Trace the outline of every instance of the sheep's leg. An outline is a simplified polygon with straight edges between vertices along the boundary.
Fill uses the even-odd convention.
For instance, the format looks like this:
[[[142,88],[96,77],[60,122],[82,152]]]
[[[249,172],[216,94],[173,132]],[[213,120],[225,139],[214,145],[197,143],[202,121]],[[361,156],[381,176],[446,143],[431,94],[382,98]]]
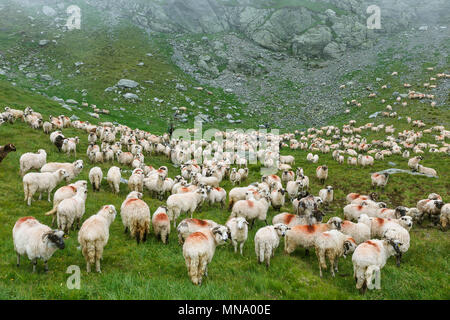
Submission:
[[[305,256],[309,256],[309,249],[305,249]]]
[[[49,189],[47,190],[48,194],[48,202],[51,202],[51,191],[53,190]]]
[[[240,245],[240,253],[243,257],[243,249],[244,243],[243,241]]]
[[[40,192],[38,200],[42,200],[42,192]]]
[[[18,253],[16,253],[17,257],[17,264],[16,264],[18,268],[20,265],[20,254]]]
[[[36,271],[37,262],[37,258],[34,258],[32,262],[33,266],[33,273],[37,272]]]
[[[48,267],[48,261],[46,261],[48,260],[44,261],[44,270],[46,274],[49,270]]]
[[[237,253],[237,243],[234,239],[232,242],[233,242],[234,250],[235,253]]]
[[[125,227],[124,231],[125,235],[128,231],[128,227]]]
[[[400,267],[402,255],[402,253],[401,253],[397,255],[396,258],[396,263],[397,267]]]

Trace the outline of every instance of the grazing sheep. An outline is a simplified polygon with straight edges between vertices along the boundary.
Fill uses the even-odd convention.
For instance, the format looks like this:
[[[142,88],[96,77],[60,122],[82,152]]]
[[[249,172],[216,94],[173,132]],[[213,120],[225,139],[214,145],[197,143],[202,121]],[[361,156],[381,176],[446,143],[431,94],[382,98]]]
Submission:
[[[134,158],[133,154],[130,152],[123,152],[120,150],[116,152],[117,159],[119,163],[118,164],[131,166],[132,162],[133,162]]]
[[[380,187],[384,190],[385,187],[389,179],[389,175],[388,173],[378,174],[380,173],[375,173],[371,175],[372,185],[373,188]]]
[[[119,194],[120,190],[121,173],[121,169],[119,167],[113,166],[108,170],[107,177],[107,181],[113,193],[118,194]]]
[[[49,227],[40,223],[40,222],[33,217],[29,216],[18,219],[13,228],[13,237],[14,247],[17,257],[17,266],[20,267],[20,256],[26,254],[28,258],[32,261],[34,273],[36,270],[37,261],[40,257],[44,262],[45,273],[48,271],[48,261],[57,249],[65,249],[64,239],[63,241],[64,232],[60,230],[53,230]]]
[[[316,171],[316,175],[319,180],[322,184],[324,184],[326,179],[327,179],[328,175],[328,167],[326,165],[322,165],[322,166],[317,167]]]
[[[447,203],[449,204],[446,204],[441,208],[440,221],[441,228],[444,232],[446,229],[448,225],[449,227],[450,223],[450,203]]]
[[[263,221],[267,224],[267,220],[266,220],[270,202],[270,197],[264,197],[258,200],[254,199],[250,200],[240,200],[235,203],[232,209],[231,217],[244,217],[247,221],[251,222],[251,228],[252,228],[256,219]]]
[[[260,263],[266,262],[266,267],[269,268],[270,266],[270,260],[275,254],[275,252],[279,245],[280,238],[285,236],[287,231],[291,229],[284,224],[278,224],[261,228],[256,232],[254,240],[255,244],[255,250],[258,261]]]
[[[137,244],[146,241],[150,226],[150,209],[146,203],[142,199],[142,193],[133,191],[128,194],[128,195],[124,202],[122,203],[120,212],[122,219],[123,224],[125,228],[125,234],[129,229],[131,237],[136,239]]]
[[[67,178],[66,176],[66,181],[69,182],[72,180],[82,171],[83,167],[83,160],[78,160],[72,163],[58,163],[54,162],[48,163],[43,166],[40,171],[44,173],[45,172],[54,172],[58,170],[59,169],[65,169],[65,170],[68,174]]]
[[[330,268],[332,277],[335,277],[335,272],[338,272],[338,263],[339,257],[344,256],[344,259],[347,254],[351,253],[355,250],[356,246],[356,242],[352,237],[337,230],[330,230],[317,235],[314,241],[314,244],[316,255],[319,261],[319,265],[320,277],[324,276],[322,275],[322,269],[327,269],[326,258],[328,258],[330,262]]]
[[[169,240],[170,230],[170,220],[167,214],[167,208],[163,206],[157,209],[154,213],[152,217],[152,222],[153,230],[155,234],[156,237],[161,239],[161,240],[164,244],[168,244]]]
[[[35,173],[27,173],[23,178],[23,184],[25,197],[24,198],[24,202],[25,200],[30,207],[33,196],[36,192],[40,192],[39,200],[41,200],[43,191],[48,193],[48,201],[50,202],[51,195],[51,191],[64,179],[68,177],[68,173],[64,169],[60,169],[55,172]]]
[[[175,194],[168,197],[167,201],[168,215],[170,219],[174,224],[174,228],[176,225],[176,220],[182,212],[190,212],[192,217],[194,212],[201,203],[207,198],[207,194],[205,190],[201,189],[194,192],[190,192],[179,194]]]
[[[45,150],[41,149],[39,149],[37,153],[26,153],[21,156],[19,161],[20,163],[20,173],[22,177],[30,170],[33,169],[40,170],[46,163],[47,158],[47,154]]]
[[[239,244],[240,248],[240,254],[243,255],[243,248],[244,244],[247,240],[248,236],[248,222],[242,217],[236,217],[238,218],[233,218],[229,219],[226,223],[226,227],[230,230],[230,237],[232,244],[233,244],[235,253],[237,252],[237,247]]]
[[[85,212],[85,207],[87,195],[87,189],[80,187],[77,191],[76,195],[70,198],[62,200],[57,207],[57,213],[56,211],[58,229],[64,230],[65,234],[69,234],[69,229],[73,229],[76,221],[77,227],[75,228],[79,229],[79,224],[81,219]]]
[[[211,220],[204,220],[198,219],[188,218],[183,220],[179,223],[179,224],[177,228],[178,237],[180,245],[181,244],[183,244],[186,238],[191,234],[195,232],[200,231],[204,229],[211,229],[219,225],[215,221]]]
[[[385,239],[383,240],[369,240],[359,245],[358,246],[352,256],[352,260],[354,272],[354,277],[356,284],[356,289],[360,290],[361,294],[365,293],[368,288],[370,290],[375,289],[381,289],[380,283],[381,279],[381,271],[390,256],[400,254],[400,249],[401,243],[397,240]],[[375,284],[373,284],[373,279],[375,280]]]
[[[321,189],[319,192],[319,196],[326,205],[330,204],[333,200],[334,193],[333,188],[332,186],[327,186],[327,188],[325,189]]]
[[[5,159],[8,154],[8,153],[17,151],[16,150],[16,147],[12,144],[6,144],[8,145],[1,146],[0,149],[0,163]]]
[[[183,254],[188,271],[189,276],[194,285],[201,285],[203,277],[208,275],[207,266],[212,260],[216,246],[224,244],[228,238],[227,228],[223,226],[218,226],[210,230],[206,229],[199,232],[192,233],[186,240],[183,246]]]
[[[115,219],[116,215],[116,208],[112,205],[106,205],[96,214],[88,218],[83,224],[78,234],[78,241],[80,244],[82,253],[87,263],[87,272],[89,273],[91,270],[90,264],[95,264],[97,272],[101,273],[100,262],[103,256],[103,251],[109,239],[109,228],[111,224]]]
[[[93,167],[89,172],[89,180],[92,185],[93,189],[93,191],[100,191],[101,182],[103,178],[103,173],[100,167]]]

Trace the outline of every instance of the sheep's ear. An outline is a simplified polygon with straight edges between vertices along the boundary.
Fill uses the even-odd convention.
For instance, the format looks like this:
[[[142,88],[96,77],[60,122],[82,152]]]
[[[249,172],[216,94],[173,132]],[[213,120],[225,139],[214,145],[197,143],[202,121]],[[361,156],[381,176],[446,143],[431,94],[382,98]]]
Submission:
[[[213,234],[215,234],[219,233],[219,231],[220,227],[218,226],[214,227],[212,230]]]

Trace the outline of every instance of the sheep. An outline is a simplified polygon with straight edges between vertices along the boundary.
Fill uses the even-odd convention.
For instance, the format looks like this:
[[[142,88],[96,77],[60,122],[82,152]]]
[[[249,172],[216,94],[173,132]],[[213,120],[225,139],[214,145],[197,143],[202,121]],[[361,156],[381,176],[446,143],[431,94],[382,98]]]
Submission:
[[[47,158],[47,154],[45,150],[41,149],[39,149],[37,153],[26,153],[21,156],[19,160],[20,166],[20,175],[23,177],[29,170],[33,169],[40,170],[46,163]]]
[[[322,269],[327,269],[326,258],[328,258],[330,262],[330,268],[332,277],[335,277],[335,272],[338,272],[338,263],[339,257],[344,256],[344,259],[347,254],[351,253],[355,250],[356,246],[356,242],[352,237],[337,230],[330,230],[317,235],[314,241],[314,244],[316,255],[319,261],[319,265],[320,277],[324,276],[322,275]]]
[[[168,244],[169,240],[170,230],[170,222],[169,218],[167,214],[167,208],[163,206],[157,209],[154,213],[152,217],[152,224],[153,228],[156,238],[160,238],[161,240],[164,244]]]
[[[272,222],[273,226],[274,225],[278,223],[282,223],[288,226],[289,227],[293,227],[297,225],[304,225],[309,224],[311,218],[303,216],[300,216],[288,213],[282,213],[273,217]],[[323,219],[323,214],[319,211],[314,211],[314,220],[312,224],[320,223]]]
[[[240,173],[235,169],[237,168],[232,168],[232,170],[230,174],[230,181],[232,182],[233,186],[237,184],[236,183],[240,185],[241,181],[241,177]]]
[[[412,169],[414,171],[418,171],[418,166],[420,161],[424,159],[423,158],[422,156],[416,156],[410,159],[409,159],[408,163],[408,167]]]
[[[395,240],[400,241],[398,242],[402,244],[400,245],[399,246],[399,252],[397,252],[396,259],[396,263],[398,267],[400,266],[403,254],[407,252],[410,246],[410,237],[409,233],[406,229],[401,226],[397,224],[398,225],[393,225],[388,228],[383,234],[383,238]]]
[[[240,254],[243,255],[243,248],[244,244],[247,240],[248,236],[248,222],[242,217],[238,217],[236,218],[232,218],[227,221],[225,225],[230,231],[230,237],[232,244],[233,244],[235,253],[237,253],[237,248],[239,244],[240,250]]]
[[[254,199],[250,200],[240,200],[236,202],[233,206],[232,210],[231,217],[244,217],[247,221],[251,221],[251,228],[252,228],[256,219],[261,220],[265,222],[267,226],[267,220],[266,220],[270,202],[270,197],[264,197],[258,200]]]
[[[177,228],[178,238],[179,244],[183,244],[184,243],[186,238],[191,234],[195,232],[201,231],[204,229],[211,229],[219,225],[215,221],[211,220],[205,220],[189,218],[186,218],[180,222]]]
[[[450,223],[450,203],[447,203],[449,204],[445,204],[441,209],[440,220],[440,225],[442,230],[445,231],[448,225],[449,227]]]
[[[68,174],[67,178],[66,176],[66,181],[69,182],[72,180],[82,171],[83,167],[83,160],[78,160],[72,163],[58,163],[54,162],[48,163],[43,166],[40,171],[43,173],[46,172],[54,172],[58,170],[59,169],[65,169],[65,170]]]
[[[69,157],[70,153],[71,152],[73,151],[76,158],[76,145],[78,142],[78,137],[77,137],[73,139],[64,139],[63,142],[61,149],[62,152],[66,152]]]
[[[425,166],[419,164],[417,167],[419,173],[425,174],[430,176],[437,177],[437,173],[435,169],[427,167],[423,167]]]
[[[39,200],[41,200],[43,191],[48,193],[48,201],[50,202],[51,195],[51,191],[64,179],[68,177],[68,173],[64,169],[60,169],[55,172],[49,173],[50,172],[40,173],[27,173],[23,178],[23,184],[25,197],[24,198],[24,202],[25,200],[30,207],[33,196],[36,192],[40,192]]]
[[[78,188],[82,188],[87,189],[87,181],[85,180],[80,180],[72,184],[59,188],[54,194],[53,199],[53,207],[50,211],[45,213],[46,217],[47,216],[53,215],[52,221],[52,225],[54,224],[56,217],[56,213],[59,203],[65,199],[71,198],[76,195],[77,191],[78,193]]]
[[[123,152],[120,150],[116,152],[117,160],[121,165],[126,165],[130,166],[134,159],[133,154],[130,152]]]
[[[216,246],[224,244],[228,239],[227,227],[222,226],[218,226],[210,230],[204,230],[191,234],[186,240],[183,246],[183,254],[188,271],[189,276],[194,285],[201,285],[203,277],[203,275],[208,275],[207,266],[212,260]]]
[[[355,241],[357,245],[371,238],[370,219],[366,214],[361,214],[358,219],[358,223],[354,223],[348,220],[340,221],[340,231],[345,234],[351,236]],[[337,217],[329,219],[329,223],[333,221]]]
[[[359,245],[355,250],[352,256],[352,260],[354,273],[353,276],[356,283],[356,289],[360,290],[361,295],[365,293],[368,288],[370,290],[375,289],[381,289],[380,283],[381,277],[381,271],[390,256],[400,254],[399,246],[402,244],[398,240],[388,239],[384,239],[382,240],[369,240]],[[373,284],[373,278],[375,272],[375,284]]]
[[[143,192],[144,180],[143,170],[139,168],[135,169],[134,169],[128,181],[128,187],[130,191],[134,191],[142,193]]]
[[[12,144],[7,144],[3,146],[0,146],[0,164],[3,161],[10,152],[14,152],[16,151],[16,147]]]
[[[425,199],[423,200],[418,201],[417,206],[418,211],[419,210],[420,214],[418,218],[418,223],[421,224],[427,215],[433,220],[434,224],[437,224],[437,221],[439,217],[441,210],[445,203],[441,200],[437,200]]]
[[[113,166],[108,170],[107,177],[107,181],[113,193],[118,194],[119,194],[120,190],[121,173],[121,169],[119,167]]]
[[[386,207],[384,206],[386,205],[382,202],[377,203],[372,201],[367,200],[360,203],[352,203],[344,207],[343,210],[345,219],[352,221],[357,221],[358,217],[362,214],[366,214],[370,217],[376,217],[378,213],[378,209]]]
[[[331,224],[327,224],[321,223],[322,224],[306,225],[298,225],[293,227],[286,233],[285,242],[285,246],[284,250],[286,254],[291,254],[298,246],[302,246],[305,250],[305,255],[309,255],[309,249],[314,246],[314,240],[316,235],[323,232],[328,231],[332,229]]]
[[[174,228],[176,225],[176,220],[182,212],[190,212],[192,217],[194,212],[197,208],[207,197],[206,191],[201,189],[194,192],[191,192],[179,194],[175,194],[168,197],[167,201],[168,215],[170,219],[174,224]]]
[[[283,207],[285,203],[285,190],[283,189],[274,189],[270,194],[270,201],[272,206],[275,210],[280,211],[281,207]]]
[[[364,156],[360,154],[359,156],[358,154],[358,161],[360,165],[364,167],[367,166],[373,166],[374,162],[374,158],[371,156],[366,155]]]
[[[39,222],[38,220],[31,216],[27,216],[17,220],[13,228],[13,237],[14,247],[17,257],[17,267],[20,267],[20,256],[26,254],[29,260],[32,261],[33,267],[33,273],[36,272],[37,261],[39,258],[43,260],[45,272],[48,272],[48,261],[57,249],[65,249],[65,244],[63,238],[64,232],[60,230],[53,230],[49,227]]]
[[[137,244],[146,241],[150,226],[150,210],[148,206],[142,199],[142,193],[134,191],[131,191],[126,198],[122,204],[120,212],[122,218],[122,222],[125,228],[125,233],[130,232],[131,237],[136,239]]]
[[[333,200],[334,193],[333,188],[332,186],[327,186],[327,188],[325,189],[321,189],[319,192],[319,196],[326,205],[330,204]]]
[[[291,202],[297,197],[300,191],[301,183],[300,181],[290,181],[287,183],[286,190],[287,192]]]
[[[266,262],[266,267],[269,268],[270,266],[270,260],[275,254],[275,250],[279,247],[280,238],[285,236],[290,229],[289,227],[284,224],[279,223],[279,224],[268,226],[261,228],[256,232],[254,240],[255,246],[255,250],[258,262],[261,263]]]
[[[385,218],[398,219],[406,215],[407,210],[406,208],[402,206],[399,206],[394,209],[382,208],[381,208],[377,211],[376,216],[376,217]]]
[[[57,148],[59,152],[61,152],[63,144],[65,139],[63,135],[57,135],[54,140],[54,144]]]
[[[86,268],[88,273],[91,271],[91,264],[95,264],[97,273],[101,273],[100,262],[103,256],[103,250],[109,239],[109,228],[111,224],[115,219],[116,215],[116,210],[114,205],[105,205],[97,214],[93,215],[86,220],[85,221],[79,231],[78,236],[78,241],[80,244],[82,253],[85,259],[87,264]]]
[[[230,190],[229,195],[229,203],[228,210],[231,210],[233,206],[236,202],[240,200],[244,200],[246,197],[246,192],[250,190],[256,191],[258,189],[250,186],[248,187],[237,187]]]
[[[58,229],[64,230],[65,234],[69,234],[69,229],[73,229],[76,221],[77,227],[79,230],[79,224],[81,219],[85,212],[85,207],[87,195],[87,189],[80,187],[77,191],[76,195],[70,198],[62,200],[58,205],[56,213]]]
[[[358,193],[351,193],[346,196],[347,203],[350,204],[350,203],[361,204],[361,202],[369,200],[376,201],[378,197],[378,195],[374,192],[370,193],[372,194],[366,195],[362,195]]]
[[[317,167],[316,171],[316,175],[319,180],[323,185],[328,176],[328,167],[326,165],[322,165],[322,166]]]
[[[210,186],[207,186],[206,189],[208,196],[208,200],[210,204],[211,205],[215,203],[219,203],[221,204],[221,208],[224,208],[226,200],[226,190],[220,187],[214,188]]]
[[[371,230],[371,238],[382,238],[385,232],[390,228],[395,228],[396,226],[400,226],[404,228],[404,229],[408,231],[412,228],[412,218],[408,216],[405,216],[399,219],[388,219],[373,217],[369,218],[370,222],[366,219],[361,218],[360,222],[361,222],[369,226]]]
[[[380,187],[384,190],[385,187],[389,179],[389,175],[387,172],[382,174],[376,173],[374,173],[371,175],[372,185],[373,188]]]
[[[294,165],[295,163],[295,158],[292,156],[291,155],[283,156],[280,155],[279,159],[281,163],[286,164]]]
[[[164,195],[164,174],[160,172],[156,172],[158,173],[152,175],[148,178],[143,179],[143,182],[145,186],[152,194],[152,195],[156,193],[158,196],[159,200],[162,200]]]
[[[101,168],[99,167],[93,167],[89,172],[89,180],[92,185],[93,189],[93,191],[100,191],[101,182],[103,178],[103,173]]]

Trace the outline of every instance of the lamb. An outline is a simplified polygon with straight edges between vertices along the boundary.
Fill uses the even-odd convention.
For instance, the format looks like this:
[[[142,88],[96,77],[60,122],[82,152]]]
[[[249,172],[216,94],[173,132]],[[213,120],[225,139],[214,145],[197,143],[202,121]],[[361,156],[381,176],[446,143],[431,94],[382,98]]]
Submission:
[[[54,224],[56,216],[57,208],[60,202],[64,200],[65,199],[71,198],[76,195],[77,191],[78,193],[78,188],[82,188],[87,189],[87,181],[85,180],[81,180],[67,186],[64,186],[58,189],[55,193],[53,199],[53,206],[52,210],[44,214],[47,216],[53,215],[52,221],[52,225]]]
[[[376,173],[375,173],[371,175],[372,185],[373,188],[380,187],[384,190],[385,187],[389,179],[389,175],[387,172],[382,174]]]
[[[161,239],[161,240],[164,244],[168,244],[169,240],[170,230],[170,220],[167,214],[167,208],[163,206],[157,209],[154,213],[152,217],[152,224],[154,232],[156,237]]]
[[[91,270],[90,264],[95,264],[97,272],[101,273],[100,262],[103,256],[103,250],[109,239],[109,228],[111,224],[115,219],[116,215],[116,208],[112,205],[105,205],[98,213],[88,218],[83,224],[78,234],[78,241],[80,244],[82,253],[87,263],[87,272],[89,273]]]
[[[150,226],[150,210],[148,206],[142,199],[142,193],[133,191],[128,194],[126,199],[121,206],[121,215],[123,224],[125,228],[125,234],[129,229],[131,237],[136,239],[137,244],[146,241]]]
[[[255,244],[255,250],[258,261],[260,263],[266,262],[266,267],[269,268],[270,266],[270,260],[275,254],[275,250],[278,248],[281,237],[284,237],[290,228],[284,224],[278,224],[261,228],[256,232],[254,240]]]
[[[33,265],[33,274],[36,270],[37,261],[39,258],[43,259],[44,263],[45,272],[48,272],[48,261],[57,249],[65,249],[64,239],[63,241],[64,232],[60,230],[53,230],[49,227],[39,222],[38,220],[31,216],[27,216],[17,220],[13,228],[13,237],[14,247],[17,257],[17,267],[20,267],[20,256],[26,254],[29,260],[31,260]]]
[[[3,161],[10,152],[14,152],[16,151],[16,147],[12,144],[6,144],[8,145],[1,146],[0,149],[0,164]]]
[[[70,198],[63,200],[58,204],[56,213],[58,229],[64,230],[65,234],[69,234],[69,229],[73,228],[76,222],[78,230],[79,228],[79,224],[81,219],[85,212],[85,207],[87,195],[87,189],[80,187],[77,191],[76,195]]]
[[[211,220],[204,220],[198,219],[188,218],[183,220],[179,223],[179,224],[177,228],[178,238],[180,244],[183,244],[188,236],[195,232],[201,231],[205,229],[211,229],[219,225],[215,221]]]
[[[210,230],[203,230],[200,232],[196,232],[190,235],[186,240],[183,246],[183,253],[190,278],[194,285],[201,285],[203,277],[203,275],[208,275],[207,266],[212,260],[216,246],[224,244],[228,239],[227,227],[222,226],[218,226]]]
[[[45,150],[41,149],[39,149],[37,153],[26,153],[21,156],[19,161],[20,163],[20,173],[22,177],[30,170],[33,169],[40,170],[46,163],[47,158],[47,154]]]
[[[370,219],[366,214],[361,214],[358,219],[358,223],[354,223],[348,220],[340,221],[340,231],[345,234],[351,236],[355,240],[356,244],[359,244],[370,239],[371,238]],[[329,219],[329,223],[334,219],[337,217]]]
[[[61,152],[63,144],[65,139],[63,135],[57,135],[54,140],[54,144],[57,148],[59,152]]]
[[[121,169],[119,167],[113,166],[108,170],[107,177],[107,181],[113,193],[118,194],[119,194],[120,190],[121,173]]]
[[[270,198],[264,197],[258,200],[252,199],[254,200],[240,200],[235,203],[232,209],[231,217],[244,217],[247,221],[251,221],[251,228],[252,228],[256,219],[261,220],[265,222],[267,226],[267,220],[266,220],[270,202]]]
[[[440,225],[442,230],[445,231],[448,225],[449,227],[450,223],[450,203],[447,203],[449,204],[445,204],[441,209],[440,220]]]
[[[103,173],[101,168],[99,167],[93,167],[89,172],[89,180],[92,185],[93,189],[93,191],[100,191],[101,182],[103,178]]]
[[[139,168],[135,169],[134,169],[128,181],[128,187],[130,191],[134,191],[142,193],[143,192],[144,180],[143,170]]]
[[[319,192],[319,196],[326,205],[330,204],[333,200],[334,193],[333,188],[332,186],[327,186],[327,188],[325,189],[321,189]]]
[[[68,175],[66,178],[66,181],[69,182],[72,180],[82,171],[83,167],[83,160],[78,160],[72,163],[58,163],[54,162],[48,163],[43,166],[40,171],[43,173],[46,172],[54,172],[58,170],[59,169],[65,169]]]
[[[244,244],[247,240],[248,236],[248,222],[242,217],[236,217],[238,218],[233,218],[229,219],[226,223],[226,227],[230,230],[230,238],[234,247],[235,254],[237,252],[237,248],[239,244],[240,250],[240,254],[243,255],[243,248]]]
[[[68,173],[64,169],[60,169],[55,172],[49,173],[50,172],[40,173],[27,173],[23,178],[23,184],[25,197],[24,199],[30,207],[33,196],[36,192],[40,192],[39,200],[41,200],[43,191],[48,193],[48,201],[50,202],[51,195],[51,191],[64,179],[68,177]]]
[[[422,173],[430,176],[437,177],[437,173],[435,169],[427,167],[423,167],[425,166],[419,164],[417,167],[419,173]]]
[[[197,190],[198,191],[179,194],[175,194],[168,197],[167,201],[168,215],[170,219],[174,224],[174,228],[176,225],[176,220],[182,212],[190,212],[192,219],[193,213],[196,209],[207,197],[206,191],[201,189]]]
[[[361,295],[365,293],[368,288],[370,290],[375,289],[381,289],[380,283],[381,277],[381,271],[390,256],[400,254],[399,246],[402,244],[398,240],[388,239],[383,240],[369,240],[359,245],[358,246],[352,256],[352,260],[354,272],[354,277],[356,284],[356,289],[360,290]],[[375,285],[373,282],[374,272],[375,274]]]
[[[326,256],[330,261],[330,268],[332,277],[335,277],[335,272],[338,272],[338,263],[339,257],[344,256],[344,259],[348,253],[352,253],[356,248],[356,242],[352,237],[337,230],[330,230],[317,235],[314,241],[314,244],[316,255],[319,261],[319,265],[320,277],[324,276],[322,275],[322,269],[327,269],[326,260]]]
[[[316,175],[319,180],[323,185],[328,176],[328,167],[326,165],[322,165],[322,166],[317,167],[316,171]]]

